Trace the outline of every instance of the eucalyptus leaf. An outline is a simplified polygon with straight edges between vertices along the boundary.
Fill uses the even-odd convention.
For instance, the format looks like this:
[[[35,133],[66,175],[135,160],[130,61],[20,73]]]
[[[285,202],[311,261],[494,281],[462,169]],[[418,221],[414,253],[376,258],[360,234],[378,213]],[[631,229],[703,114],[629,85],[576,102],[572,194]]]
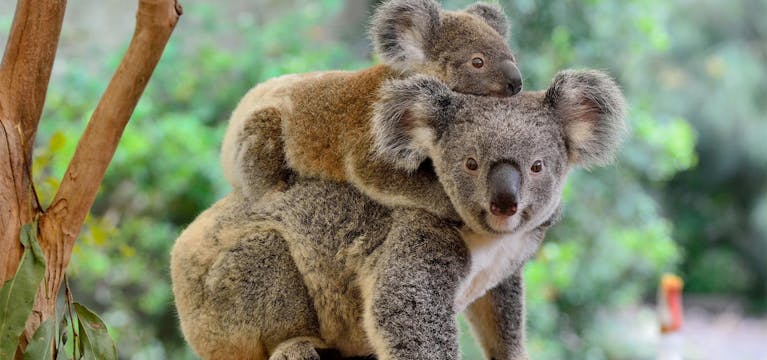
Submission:
[[[64,348],[59,348],[56,356],[56,360],[69,360],[69,357],[68,357]]]
[[[45,273],[45,258],[36,238],[37,223],[22,225],[20,240],[24,248],[23,254],[15,275],[5,283],[0,291],[0,359],[9,359],[14,356],[18,344],[18,340],[24,328],[27,319],[32,309],[37,291]]]
[[[67,360],[69,359],[66,353],[66,344],[68,340],[68,335],[67,331],[68,323],[68,317],[65,311],[60,321],[59,326],[57,330],[58,334],[57,339],[57,345],[56,347],[57,351],[55,360]]]
[[[49,318],[41,325],[35,333],[24,354],[24,359],[28,360],[52,359],[53,344],[55,338],[56,339],[54,328],[54,319]]]
[[[63,349],[66,344],[68,340],[67,334],[68,322],[68,317],[65,311],[60,321],[58,331],[58,338],[57,349]]]
[[[78,303],[74,303],[73,306],[78,319],[80,347],[83,353],[83,359],[90,360],[117,360],[117,355],[116,346],[108,333],[106,325],[100,317],[84,306]]]

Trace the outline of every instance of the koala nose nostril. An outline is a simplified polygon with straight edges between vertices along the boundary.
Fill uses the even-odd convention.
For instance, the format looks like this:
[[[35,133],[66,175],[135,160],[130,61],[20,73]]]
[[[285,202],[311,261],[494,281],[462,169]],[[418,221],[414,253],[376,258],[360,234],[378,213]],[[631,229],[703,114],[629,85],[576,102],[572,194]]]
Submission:
[[[501,202],[491,202],[490,210],[493,215],[498,216],[512,216],[517,212],[517,208],[518,204],[513,201],[509,202],[505,202],[499,201]]]
[[[511,95],[515,95],[521,92],[522,88],[522,84],[521,80],[517,80],[519,81],[510,82],[508,85],[508,91]]]
[[[509,60],[501,64],[501,69],[503,73],[507,83],[507,93],[512,96],[517,94],[522,91],[523,86],[521,73],[518,68],[513,62]]]
[[[488,185],[490,190],[489,197],[490,212],[496,216],[510,216],[515,215],[518,209],[519,189],[521,182],[521,174],[515,165],[508,163],[499,163],[492,166],[488,174]]]

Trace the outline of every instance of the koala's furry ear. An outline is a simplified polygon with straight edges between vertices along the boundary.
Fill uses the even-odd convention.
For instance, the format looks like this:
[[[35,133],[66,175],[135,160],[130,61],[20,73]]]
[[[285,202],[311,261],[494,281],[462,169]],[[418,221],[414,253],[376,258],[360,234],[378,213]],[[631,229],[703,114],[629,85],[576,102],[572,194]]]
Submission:
[[[429,155],[429,150],[445,129],[446,124],[450,123],[451,119],[460,100],[448,87],[434,77],[422,75],[417,75],[401,80],[391,80],[384,84],[379,91],[379,99],[374,106],[372,124],[375,155],[404,170],[415,171]]]
[[[620,89],[613,79],[603,72],[591,70],[578,71],[568,70],[558,73],[546,93],[545,101],[549,103],[563,122],[568,148],[571,163],[584,166],[607,164],[611,161],[626,132],[625,118],[627,112],[625,99]]]
[[[424,62],[427,55],[426,50],[431,40],[439,30],[440,24],[440,6],[435,0],[390,0],[381,4],[375,11],[372,17],[370,29],[370,36],[376,51],[385,63],[403,72],[411,71],[415,66]]]
[[[502,7],[498,4],[478,2],[466,8],[465,12],[476,15],[480,17],[503,37],[508,39],[509,29],[509,21]]]

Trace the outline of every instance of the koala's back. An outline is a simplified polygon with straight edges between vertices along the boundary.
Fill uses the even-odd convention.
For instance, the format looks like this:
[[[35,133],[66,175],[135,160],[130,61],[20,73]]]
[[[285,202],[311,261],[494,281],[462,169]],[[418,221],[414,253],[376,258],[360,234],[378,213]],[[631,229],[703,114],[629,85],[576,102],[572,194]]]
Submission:
[[[278,115],[271,120],[279,124],[283,150],[288,167],[302,175],[340,181],[345,180],[344,169],[344,155],[352,148],[370,146],[370,116],[378,89],[385,80],[398,76],[396,71],[384,64],[359,71],[330,71],[288,75],[273,79],[258,85],[248,92],[233,112],[222,149],[222,160],[225,176],[236,188],[239,184],[236,174],[236,157],[244,138],[249,137],[248,122],[253,121],[257,113],[273,109]],[[256,136],[270,136],[259,132]]]
[[[370,132],[372,107],[382,82],[395,76],[395,72],[388,66],[379,65],[362,71],[308,81],[292,94],[291,98],[295,105],[295,111],[283,116],[283,138],[285,142],[285,153],[287,162],[290,167],[305,176],[318,177],[339,181],[347,179],[344,173],[344,156],[351,150],[360,146],[370,148]]]

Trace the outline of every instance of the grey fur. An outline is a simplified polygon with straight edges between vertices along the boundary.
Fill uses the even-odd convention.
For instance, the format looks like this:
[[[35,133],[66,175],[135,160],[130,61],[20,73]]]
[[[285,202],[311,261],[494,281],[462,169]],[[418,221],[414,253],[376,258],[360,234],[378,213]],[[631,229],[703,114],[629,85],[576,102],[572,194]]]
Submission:
[[[416,76],[408,82],[393,80],[385,84],[380,94],[380,98],[374,107],[372,123],[372,130],[375,141],[375,151],[379,156],[395,166],[408,171],[415,171],[428,156],[428,149],[425,145],[428,140],[425,136],[432,135],[439,136],[430,129],[438,130],[447,125],[440,123],[453,113],[458,105],[452,91],[440,83],[435,83],[431,77],[425,76]],[[417,130],[429,129],[426,133],[417,133]]]
[[[414,152],[414,147],[404,148],[401,134],[420,134],[410,139],[417,144],[418,156],[426,155],[432,160],[436,173],[460,217],[476,232],[493,231],[485,218],[489,193],[476,193],[477,183],[486,182],[490,166],[499,162],[514,162],[521,170],[528,170],[534,161],[542,160],[547,170],[534,176],[528,171],[523,171],[523,182],[528,181],[520,195],[520,208],[529,215],[554,206],[541,200],[560,190],[570,164],[586,166],[603,164],[611,159],[621,141],[625,126],[625,101],[619,88],[609,76],[596,70],[559,72],[547,92],[526,92],[514,97],[501,99],[473,96],[450,92],[445,85],[435,79],[419,75],[404,80],[392,81],[380,91],[383,100],[376,105],[377,112],[374,118],[374,139],[378,156],[393,161],[407,151]],[[480,169],[476,176],[467,174],[462,163],[470,155],[479,161]],[[411,165],[406,161],[398,163],[402,168]],[[507,146],[493,146],[492,142],[502,142]],[[509,121],[497,121],[504,117]]]
[[[562,118],[580,105],[581,90],[567,96],[570,90],[595,78],[587,73],[564,73],[565,83],[554,82],[556,97],[543,92],[529,92],[513,98],[501,99],[446,93],[439,82],[422,76],[388,83],[384,103],[401,110],[384,112],[377,121],[391,121],[389,128],[417,126],[435,135],[422,138],[439,180],[465,224],[453,223],[418,209],[382,207],[349,184],[300,178],[284,192],[272,192],[253,205],[240,193],[231,194],[199,216],[177,240],[171,255],[173,289],[184,335],[198,354],[207,359],[239,357],[243,359],[314,358],[310,345],[317,349],[335,348],[344,356],[376,355],[378,359],[459,359],[455,314],[465,310],[488,359],[526,359],[524,327],[524,300],[521,267],[543,242],[547,228],[560,217],[561,189],[577,149],[568,149],[568,126],[582,118]],[[521,169],[518,214],[500,219],[489,214],[487,172],[497,162],[513,163]],[[591,87],[595,98],[607,99],[603,107],[615,108],[609,97],[595,95],[605,92],[622,97],[613,82],[600,74],[601,82]],[[589,117],[599,127],[620,127],[606,122],[623,122],[621,118],[601,113]],[[481,166],[475,173],[464,170],[465,157],[474,156]],[[544,159],[544,171],[534,174],[526,170],[535,159]],[[600,151],[614,152],[614,147],[587,149],[602,158]],[[590,126],[584,130],[609,133]],[[413,118],[401,119],[408,112]]]
[[[465,10],[466,12],[480,16],[482,18],[504,38],[508,38],[509,32],[509,22],[503,9],[500,4],[478,2],[469,6]]]

